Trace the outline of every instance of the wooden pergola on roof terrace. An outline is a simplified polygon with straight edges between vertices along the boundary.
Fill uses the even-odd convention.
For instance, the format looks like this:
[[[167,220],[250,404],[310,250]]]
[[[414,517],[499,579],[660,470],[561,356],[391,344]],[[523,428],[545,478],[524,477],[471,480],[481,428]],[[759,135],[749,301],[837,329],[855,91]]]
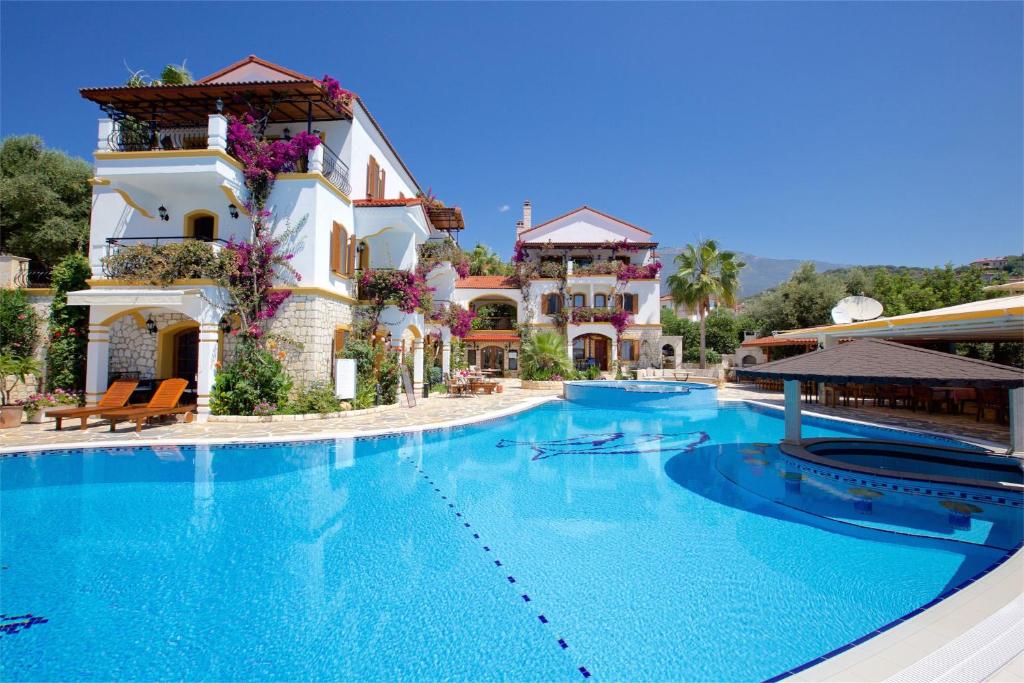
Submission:
[[[151,85],[84,88],[79,91],[82,97],[96,103],[108,114],[116,118],[127,116],[164,126],[184,126],[205,125],[210,114],[217,113],[217,102],[221,103],[225,114],[241,115],[253,110],[269,112],[269,123],[351,119],[351,105],[340,105],[329,98],[323,84],[318,80],[253,56],[249,56],[197,82],[185,85]]]
[[[1017,388],[1024,387],[1024,370],[985,361],[878,339],[858,339],[829,348],[779,360],[753,367],[736,370],[739,376],[817,382],[945,386],[952,387],[986,387]]]

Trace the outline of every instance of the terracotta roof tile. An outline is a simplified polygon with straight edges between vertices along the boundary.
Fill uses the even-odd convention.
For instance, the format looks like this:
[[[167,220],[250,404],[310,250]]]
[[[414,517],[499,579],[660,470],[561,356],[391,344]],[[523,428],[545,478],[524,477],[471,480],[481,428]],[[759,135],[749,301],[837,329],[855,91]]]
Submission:
[[[465,341],[476,342],[486,341],[499,342],[519,342],[519,335],[513,331],[480,331],[478,332],[472,332],[466,337]]]
[[[816,337],[796,338],[787,338],[768,336],[745,340],[739,346],[746,347],[791,346],[815,344],[819,343]]]
[[[495,276],[470,276],[460,279],[456,283],[456,288],[465,289],[473,288],[490,289],[514,289],[517,287],[510,282],[506,276],[499,275]]]

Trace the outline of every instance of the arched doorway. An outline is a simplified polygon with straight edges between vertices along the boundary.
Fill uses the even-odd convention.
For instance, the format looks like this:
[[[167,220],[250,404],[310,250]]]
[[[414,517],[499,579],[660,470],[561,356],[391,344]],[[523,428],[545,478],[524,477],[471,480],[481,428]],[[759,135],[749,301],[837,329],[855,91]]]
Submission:
[[[491,370],[502,371],[504,368],[504,351],[501,347],[493,346],[486,346],[481,351],[481,369],[486,370]]]
[[[198,371],[198,361],[199,327],[195,326],[179,331],[174,335],[173,342],[172,360],[173,364],[172,376],[188,380],[190,389],[194,387]]]
[[[744,355],[741,361],[741,365],[744,367],[757,364],[757,359],[752,355]]]
[[[662,358],[662,367],[671,369],[675,367],[675,354],[674,347],[670,344],[666,344],[662,346],[661,354]]]
[[[185,236],[204,241],[212,241],[217,239],[217,219],[216,215],[207,211],[202,210],[191,212],[185,216]]]
[[[587,334],[576,337],[573,341],[573,359],[574,365],[577,369],[584,370],[588,367],[596,365],[600,370],[605,371],[609,370],[611,343],[610,338],[597,334]]]

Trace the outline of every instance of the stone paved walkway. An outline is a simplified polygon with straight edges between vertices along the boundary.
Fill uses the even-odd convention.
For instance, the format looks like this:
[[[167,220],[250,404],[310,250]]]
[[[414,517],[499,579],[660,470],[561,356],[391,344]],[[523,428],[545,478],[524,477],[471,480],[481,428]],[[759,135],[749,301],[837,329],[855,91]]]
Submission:
[[[0,432],[0,452],[83,444],[115,443],[128,445],[165,441],[183,443],[198,440],[261,439],[291,439],[340,436],[401,430],[427,426],[445,426],[474,421],[527,408],[558,396],[560,392],[548,390],[528,391],[507,384],[503,393],[459,398],[435,395],[428,399],[417,399],[417,406],[410,408],[403,407],[358,417],[354,416],[332,419],[266,423],[171,423],[144,427],[140,434],[135,433],[133,424],[121,423],[116,432],[111,433],[106,423],[97,419],[83,432],[67,421],[62,432],[55,431],[54,424],[26,425]]]
[[[97,419],[88,430],[80,431],[75,423],[68,423],[61,432],[56,432],[53,424],[31,425],[0,431],[0,452],[7,452],[83,444],[138,444],[168,441],[183,443],[208,440],[271,439],[293,440],[345,436],[437,426],[452,426],[522,410],[557,396],[561,392],[550,390],[522,390],[512,382],[507,382],[503,394],[481,395],[470,398],[449,398],[443,395],[419,400],[415,408],[399,408],[373,414],[332,419],[266,423],[217,423],[195,424],[171,423],[146,427],[137,435],[132,425],[124,423],[113,433]],[[1009,440],[1008,427],[987,422],[976,423],[972,416],[914,413],[908,410],[872,407],[830,407],[817,404],[803,404],[806,411],[891,426],[943,433],[974,441],[1005,447]],[[747,399],[783,406],[782,393],[765,392],[746,385],[727,385],[718,395],[724,399]]]
[[[886,407],[878,407],[867,404],[860,407],[844,406],[832,407],[815,403],[803,403],[803,411],[873,423],[888,426],[940,433],[1005,449],[1010,439],[1008,426],[993,423],[990,416],[987,421],[977,422],[974,415],[950,415],[943,413],[930,414]],[[720,391],[719,398],[747,399],[779,406],[784,406],[784,398],[781,392],[762,391],[751,385],[730,384]]]

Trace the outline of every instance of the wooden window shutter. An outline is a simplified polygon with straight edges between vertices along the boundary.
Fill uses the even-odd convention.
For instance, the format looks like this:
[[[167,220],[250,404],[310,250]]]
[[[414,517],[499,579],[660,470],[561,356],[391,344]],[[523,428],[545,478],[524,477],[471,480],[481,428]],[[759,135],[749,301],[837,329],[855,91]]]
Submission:
[[[380,169],[379,194],[379,198],[384,199],[386,196],[386,189],[385,191],[386,183],[386,173],[384,169]]]
[[[346,272],[351,275],[355,270],[356,263],[355,261],[357,253],[357,241],[354,235],[349,238],[349,242],[347,256],[348,257],[347,261]]]
[[[346,330],[340,328],[336,328],[334,334],[334,343],[335,355],[337,355],[344,349],[345,343],[345,336]]]
[[[330,242],[330,265],[331,271],[337,273],[341,271],[341,248],[340,237],[341,229],[339,225],[335,223],[332,227]]]
[[[376,194],[378,174],[378,166],[375,158],[371,155],[369,158],[367,169],[366,190],[366,194],[368,199],[378,198],[378,195]]]
[[[623,295],[617,294],[615,297],[615,307],[620,310],[623,309]]]

